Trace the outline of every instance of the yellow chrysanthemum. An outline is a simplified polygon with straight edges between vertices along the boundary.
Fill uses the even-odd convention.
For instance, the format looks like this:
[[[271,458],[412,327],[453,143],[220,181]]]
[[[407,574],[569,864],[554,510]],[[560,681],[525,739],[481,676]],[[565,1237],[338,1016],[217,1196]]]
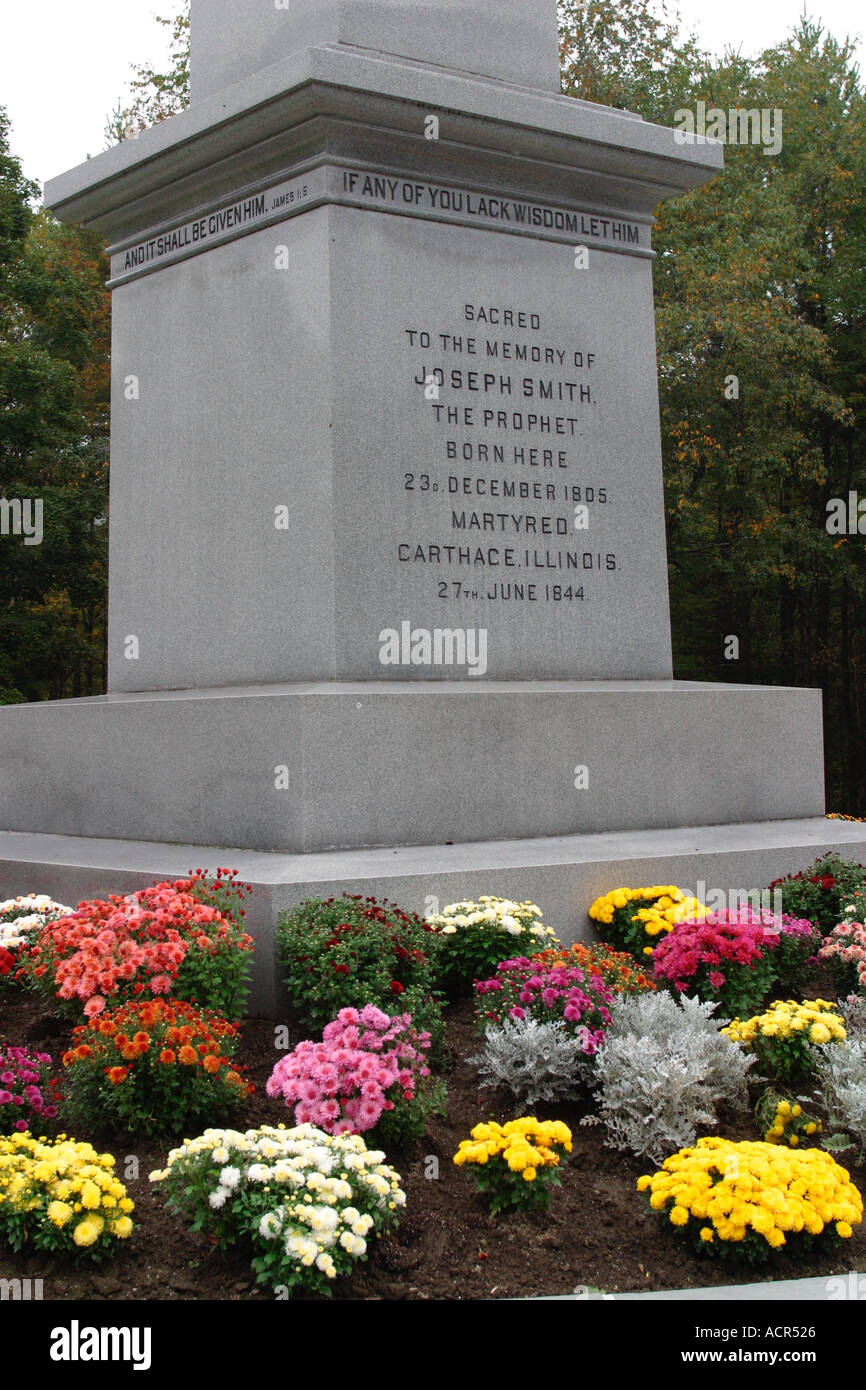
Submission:
[[[56,1200],[48,1204],[47,1212],[47,1216],[52,1223],[59,1228],[63,1227],[71,1220],[73,1213],[71,1206],[62,1201]]]
[[[86,1247],[94,1244],[101,1234],[104,1228],[104,1221],[93,1212],[75,1227],[72,1238],[77,1246]]]
[[[671,1224],[684,1227],[689,1218],[710,1219],[721,1242],[742,1243],[751,1232],[762,1237],[774,1250],[785,1244],[785,1232],[807,1231],[815,1236],[833,1223],[841,1236],[862,1220],[863,1202],[847,1173],[826,1151],[814,1149],[790,1151],[767,1143],[705,1138],[666,1160],[663,1169],[638,1181],[638,1188],[648,1195],[651,1209],[667,1210]]]

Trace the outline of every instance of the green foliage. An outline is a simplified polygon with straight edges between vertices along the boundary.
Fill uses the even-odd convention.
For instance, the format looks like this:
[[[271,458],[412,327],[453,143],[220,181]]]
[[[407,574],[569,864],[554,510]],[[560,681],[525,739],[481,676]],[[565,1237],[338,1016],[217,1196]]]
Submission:
[[[493,1121],[474,1126],[469,1139],[461,1142],[453,1160],[456,1165],[466,1167],[493,1215],[503,1211],[543,1211],[549,1206],[553,1189],[561,1183],[561,1169],[572,1149],[571,1131],[560,1121],[539,1121],[533,1115],[508,1122],[503,1126]]]
[[[120,100],[106,122],[105,136],[108,147],[134,136],[141,131],[177,113],[189,104],[190,4],[190,0],[181,0],[180,9],[173,17],[157,17],[157,23],[171,30],[170,63],[168,72],[159,73],[150,66],[134,66],[135,77],[130,83],[133,93],[133,99],[127,107]]]
[[[866,866],[844,860],[834,852],[820,857],[808,868],[786,878],[775,880],[770,886],[770,890],[779,889],[782,895],[783,912],[794,917],[808,919],[826,937],[837,924],[845,920],[844,907],[852,893],[866,882]]]
[[[408,1144],[425,1136],[431,1116],[446,1116],[447,1086],[441,1078],[430,1076],[418,1082],[418,1087],[412,1099],[400,1099],[395,1105],[393,1110],[384,1112],[376,1126],[365,1136],[368,1143],[381,1144],[389,1154],[393,1148],[405,1149]]]
[[[253,1091],[230,1062],[240,1040],[238,1029],[216,1013],[181,1002],[155,1000],[126,1005],[92,1023],[74,1029],[74,1046],[62,1056],[65,1070],[64,1113],[82,1124],[93,1124],[96,1119],[107,1126],[136,1135],[164,1134],[179,1137],[185,1129],[203,1120],[226,1116]]]
[[[367,1148],[360,1135],[331,1136],[307,1124],[290,1130],[265,1126],[242,1134],[231,1131],[210,1130],[169,1154],[167,1169],[150,1174],[151,1182],[163,1184],[168,1207],[190,1221],[191,1230],[209,1235],[221,1249],[237,1244],[254,1252],[251,1264],[259,1283],[271,1286],[279,1300],[301,1291],[329,1297],[333,1280],[352,1271],[357,1262],[365,1259],[374,1239],[396,1224],[406,1200],[399,1174],[384,1163],[384,1152]]]
[[[434,1056],[442,1034],[440,997],[433,989],[436,972],[437,933],[419,918],[386,901],[351,896],[326,900],[307,900],[297,908],[281,915],[277,930],[277,946],[289,998],[308,1037],[320,1031],[345,1007],[361,1008],[371,1003],[389,1015],[398,1010],[409,1013],[417,1030],[431,1032]]]
[[[682,105],[691,88],[694,74],[708,61],[693,37],[680,38],[676,17],[672,16],[663,0],[653,3],[649,0],[559,0],[560,54],[563,92],[581,99],[635,111],[657,123],[670,124],[675,109]]]
[[[233,1020],[243,1018],[252,970],[253,940],[245,931],[246,909],[245,905],[252,893],[252,886],[240,882],[237,871],[218,868],[215,877],[209,879],[205,870],[196,870],[190,881],[190,896],[218,911],[229,925],[228,937],[209,952],[189,951],[180,967],[174,991],[175,997],[205,1004]]]
[[[823,1128],[823,1123],[819,1114],[802,1108],[811,1103],[807,1096],[790,1097],[773,1089],[763,1092],[755,1106],[754,1112],[757,1127],[764,1141],[794,1148],[801,1147],[814,1147],[819,1143]]]
[[[88,231],[60,226],[48,213],[31,208],[37,189],[24,178],[18,161],[9,153],[6,116],[0,109],[0,497],[42,504],[42,543],[27,544],[25,535],[0,536],[0,703],[98,693],[104,688],[107,556],[109,356],[109,303],[104,284],[108,271],[101,240]]]

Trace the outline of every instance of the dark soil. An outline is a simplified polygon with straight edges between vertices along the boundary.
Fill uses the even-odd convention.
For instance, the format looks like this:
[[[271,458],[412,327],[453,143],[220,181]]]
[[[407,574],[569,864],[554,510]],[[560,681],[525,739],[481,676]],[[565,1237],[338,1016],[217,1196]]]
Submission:
[[[635,1188],[636,1178],[654,1166],[604,1146],[602,1129],[579,1124],[589,1105],[545,1107],[541,1117],[562,1119],[572,1128],[574,1149],[547,1213],[489,1215],[469,1176],[450,1160],[475,1123],[492,1118],[503,1122],[520,1114],[509,1094],[478,1088],[476,1071],[465,1060],[479,1050],[470,1000],[451,1006],[446,1015],[446,1042],[452,1064],[447,1074],[447,1116],[432,1118],[425,1138],[403,1151],[392,1150],[387,1157],[400,1174],[408,1200],[400,1227],[377,1243],[369,1259],[351,1277],[334,1282],[333,1297],[344,1300],[479,1300],[573,1293],[579,1286],[611,1292],[672,1289],[839,1274],[866,1267],[866,1222],[833,1255],[807,1258],[782,1252],[771,1264],[756,1270],[700,1258],[678,1243],[676,1231],[648,1210]],[[113,1259],[97,1267],[0,1250],[0,1277],[43,1279],[45,1300],[272,1300],[274,1294],[256,1286],[243,1250],[221,1251],[166,1210],[158,1189],[147,1179],[184,1135],[148,1142],[96,1130],[75,1135],[115,1154],[120,1177],[137,1158],[139,1178],[126,1180],[138,1229]],[[247,1019],[237,1060],[246,1065],[257,1092],[225,1123],[238,1130],[292,1120],[282,1104],[268,1099],[264,1086],[277,1057],[274,1022]],[[0,991],[0,1041],[47,1051],[57,1058],[68,1045],[70,1029],[51,1015],[41,1001],[16,989]],[[747,1115],[725,1116],[718,1132],[733,1138],[759,1138]],[[852,1168],[852,1178],[862,1192],[866,1186],[866,1169]]]

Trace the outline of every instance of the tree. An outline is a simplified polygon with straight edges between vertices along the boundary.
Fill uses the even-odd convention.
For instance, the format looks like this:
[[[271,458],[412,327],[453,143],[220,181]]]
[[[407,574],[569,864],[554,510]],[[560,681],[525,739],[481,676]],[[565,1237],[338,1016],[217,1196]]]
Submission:
[[[92,233],[60,226],[50,215],[31,206],[38,190],[23,177],[20,164],[10,153],[6,115],[0,110],[0,494],[9,502],[30,504],[30,536],[10,511],[8,533],[0,537],[0,702],[90,693],[104,689],[108,414],[109,392],[109,316],[104,247]],[[42,537],[34,527],[41,506]]]
[[[709,62],[694,37],[680,38],[678,16],[670,16],[664,0],[654,5],[651,0],[559,0],[559,42],[563,92],[574,97],[635,112],[660,123],[670,124],[674,110],[688,97],[696,74]]]
[[[105,135],[108,146],[112,146],[177,113],[189,104],[189,58],[190,0],[181,0],[181,8],[174,17],[157,17],[157,23],[171,30],[170,65],[167,72],[159,73],[149,66],[137,66],[133,69],[136,75],[130,84],[134,94],[132,101],[127,107],[120,100],[108,119]]]
[[[655,239],[657,319],[675,662],[678,675],[822,687],[824,694],[828,782],[832,802],[864,810],[863,719],[854,693],[864,667],[863,624],[857,615],[865,593],[862,549],[826,533],[826,500],[846,493],[863,469],[863,216],[853,189],[864,186],[863,103],[848,45],[838,45],[805,19],[787,42],[752,63],[730,54],[714,68],[701,93],[709,107],[779,110],[785,115],[782,149],[773,157],[754,145],[727,144],[725,174],[706,187],[659,210]],[[725,660],[725,638],[739,641],[739,661]]]

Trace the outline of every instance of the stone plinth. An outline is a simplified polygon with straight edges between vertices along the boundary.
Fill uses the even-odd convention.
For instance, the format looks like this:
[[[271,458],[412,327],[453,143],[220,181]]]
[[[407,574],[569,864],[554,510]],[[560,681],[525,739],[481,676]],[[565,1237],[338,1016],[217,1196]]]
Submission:
[[[8,829],[301,853],[372,846],[439,844],[778,819],[824,813],[820,692],[679,682],[322,684],[103,697],[4,709],[5,775],[0,794],[0,825]]]

